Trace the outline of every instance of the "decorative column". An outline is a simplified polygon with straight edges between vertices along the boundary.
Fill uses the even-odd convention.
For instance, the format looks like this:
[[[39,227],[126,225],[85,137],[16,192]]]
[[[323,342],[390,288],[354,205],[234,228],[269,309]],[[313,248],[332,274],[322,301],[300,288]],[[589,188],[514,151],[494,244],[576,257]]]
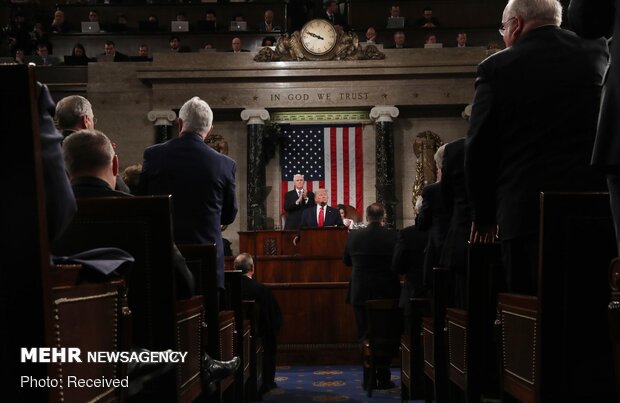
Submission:
[[[395,217],[394,210],[399,201],[396,197],[394,182],[394,152],[393,129],[393,119],[399,115],[399,110],[393,106],[376,106],[370,110],[370,118],[375,122],[376,142],[376,196],[377,202],[382,203],[386,211],[386,226],[393,228],[395,227]]]
[[[153,122],[154,126],[154,144],[162,143],[168,140],[172,137],[172,124],[176,119],[176,113],[171,110],[153,110],[147,113],[147,117],[149,121]]]
[[[241,113],[241,117],[247,124],[247,217],[248,229],[249,231],[265,229],[266,209],[266,198],[267,194],[266,183],[266,160],[264,146],[264,132],[265,122],[269,120],[270,116],[268,111],[264,109],[244,109]]]

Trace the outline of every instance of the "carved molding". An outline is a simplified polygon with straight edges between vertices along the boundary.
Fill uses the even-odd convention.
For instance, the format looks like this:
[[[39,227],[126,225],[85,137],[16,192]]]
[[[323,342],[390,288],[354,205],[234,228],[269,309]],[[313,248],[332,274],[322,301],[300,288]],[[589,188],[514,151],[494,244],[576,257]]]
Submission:
[[[270,116],[269,112],[265,109],[244,109],[240,115],[242,120],[246,122],[246,124],[257,124],[264,125],[266,121],[270,120]]]
[[[147,117],[149,121],[153,122],[155,126],[171,126],[173,121],[175,121],[177,117],[175,112],[171,110],[153,110],[148,112]]]
[[[294,112],[275,112],[271,117],[271,121],[274,123],[328,123],[332,122],[347,123],[358,123],[367,124],[371,122],[369,115],[367,111],[296,111]]]
[[[370,117],[373,121],[380,122],[392,122],[396,118],[397,118],[399,114],[399,110],[394,106],[376,106],[371,109],[370,113]]]

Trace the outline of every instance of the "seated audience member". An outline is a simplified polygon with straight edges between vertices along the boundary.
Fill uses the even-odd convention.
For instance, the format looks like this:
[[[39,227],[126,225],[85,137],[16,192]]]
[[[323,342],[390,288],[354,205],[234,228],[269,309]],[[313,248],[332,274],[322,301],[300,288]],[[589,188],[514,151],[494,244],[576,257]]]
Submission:
[[[14,57],[15,63],[20,64],[24,64],[25,62],[25,55],[23,50],[19,48],[17,48],[14,53]]]
[[[140,21],[139,26],[139,31],[144,32],[156,32],[160,31],[159,22],[157,15],[154,14],[150,14],[147,19],[148,20],[142,21]]]
[[[435,34],[429,34],[425,36],[424,44],[434,44],[438,43],[437,38]]]
[[[92,59],[87,57],[86,52],[84,47],[81,43],[77,43],[73,45],[71,57],[70,59],[65,58],[65,64],[70,65],[88,65],[89,62],[96,61],[96,59]]]
[[[489,54],[489,55],[497,52],[502,49],[501,48],[497,42],[489,42],[487,45],[487,54]]]
[[[267,32],[280,32],[282,29],[280,25],[274,23],[274,14],[273,10],[269,9],[264,12],[264,20],[259,24],[258,31],[262,33]]]
[[[244,52],[248,52],[250,51],[246,49],[242,49],[242,45],[241,40],[239,37],[234,37],[231,43],[232,49],[228,51],[230,52],[237,53]]]
[[[378,44],[376,31],[374,27],[373,28],[372,26],[368,28],[365,35],[367,44]]]
[[[384,227],[385,210],[380,203],[374,203],[366,208],[367,227],[349,232],[346,241],[343,258],[345,265],[352,267],[351,279],[349,284],[348,303],[353,305],[357,337],[359,341],[363,341],[367,334],[368,326],[365,308],[366,301],[377,299],[398,299],[400,292],[400,284],[398,276],[391,271],[392,258],[398,235],[396,231]],[[393,388],[394,384],[390,380],[391,376],[389,368],[380,368],[376,373],[377,385],[379,389]]]
[[[415,28],[436,28],[440,26],[439,21],[433,15],[433,11],[431,7],[426,7],[423,11],[423,17],[415,21]]]
[[[386,46],[386,48],[395,49],[401,49],[410,47],[406,44],[406,37],[404,32],[402,31],[398,31],[394,33],[393,38],[393,42],[390,46]]]
[[[217,16],[214,10],[208,10],[205,15],[205,20],[203,21],[199,21],[199,29],[202,31],[215,31],[218,29],[217,24]]]
[[[400,18],[400,9],[399,5],[393,4],[390,8],[390,14],[389,18]]]
[[[261,45],[262,46],[275,46],[276,42],[276,38],[272,36],[268,36],[268,37],[263,38]]]
[[[461,32],[457,34],[456,41],[456,47],[461,48],[467,47],[467,35],[465,32]]]
[[[178,21],[188,21],[187,13],[180,11],[176,14],[175,20]]]
[[[58,65],[61,64],[60,60],[54,56],[49,54],[48,47],[47,43],[41,43],[37,45],[37,51],[36,51],[38,58],[36,62],[37,65],[48,66]]]
[[[126,185],[129,187],[131,194],[136,195],[138,194],[140,175],[142,168],[142,164],[137,164],[126,167],[123,171],[122,176],[121,176]]]
[[[116,21],[114,24],[110,24],[108,27],[108,31],[113,32],[125,32],[130,31],[128,20],[127,16],[124,14],[120,14],[116,16]]]
[[[254,273],[254,264],[252,256],[247,253],[242,253],[235,258],[233,265],[235,270],[240,270],[244,275],[242,278],[242,294],[244,300],[253,300],[258,303],[260,311],[260,322],[259,331],[263,341],[264,353],[262,366],[263,380],[263,386],[261,390],[261,394],[277,387],[275,380],[276,359],[277,345],[277,336],[282,324],[282,314],[278,303],[269,288],[253,279]]]
[[[99,22],[99,16],[97,11],[93,9],[92,8],[89,12],[88,17],[88,21],[91,22]]]
[[[30,33],[31,39],[34,46],[39,43],[47,43],[49,52],[53,54],[53,49],[51,45],[49,33],[45,31],[44,26],[41,22],[35,22],[32,30]]]
[[[84,97],[77,95],[73,95],[61,99],[56,106],[55,117],[56,125],[65,138],[74,132],[85,129],[94,130],[96,121],[90,102]],[[131,192],[120,177],[116,179],[116,190],[127,193]]]
[[[101,56],[112,57],[114,62],[121,62],[126,61],[128,60],[128,56],[120,52],[116,51],[115,44],[113,41],[109,40],[105,42],[104,48],[104,52]]]
[[[55,10],[53,20],[51,24],[50,31],[53,33],[66,33],[71,32],[71,28],[67,22],[65,21],[65,17],[64,12],[60,10]]]
[[[169,42],[170,50],[171,52],[182,53],[187,53],[191,52],[191,49],[187,46],[183,45],[182,47],[181,42],[181,41],[179,36],[174,35],[170,37]]]
[[[206,49],[215,49],[214,45],[212,44],[214,43],[208,42],[204,44],[203,48]]]
[[[76,131],[64,139],[63,146],[65,164],[71,183],[76,198],[108,197],[131,197],[131,194],[114,190],[119,167],[118,157],[115,152],[114,146],[105,134],[96,130],[86,130]],[[177,290],[177,298],[182,299],[191,297],[194,293],[194,277],[185,264],[185,260],[174,245],[173,252],[173,264],[175,271]]]
[[[148,45],[144,44],[140,44],[138,48],[137,56],[135,60],[138,61],[153,61],[152,57],[149,56],[149,50]]]

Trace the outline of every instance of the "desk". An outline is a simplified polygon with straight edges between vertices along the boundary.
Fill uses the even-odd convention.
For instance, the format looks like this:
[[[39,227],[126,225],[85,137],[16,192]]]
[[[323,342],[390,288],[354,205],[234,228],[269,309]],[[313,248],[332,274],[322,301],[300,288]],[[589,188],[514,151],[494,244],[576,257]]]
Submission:
[[[253,254],[256,270],[256,279],[270,287],[282,310],[283,316],[283,326],[279,334],[278,364],[350,364],[359,362],[359,348],[356,340],[354,315],[351,306],[345,303],[351,269],[343,264],[342,258],[348,230],[341,228],[300,229],[300,240],[297,246],[292,245],[292,240],[298,231],[262,231],[240,232],[240,250]]]

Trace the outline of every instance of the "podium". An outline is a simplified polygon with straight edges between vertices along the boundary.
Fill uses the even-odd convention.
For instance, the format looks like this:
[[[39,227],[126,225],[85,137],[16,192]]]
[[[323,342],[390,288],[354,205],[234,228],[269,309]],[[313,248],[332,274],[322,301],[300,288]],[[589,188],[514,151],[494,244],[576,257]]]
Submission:
[[[254,258],[256,279],[269,287],[279,302],[283,315],[283,325],[278,338],[278,365],[289,365],[353,364],[359,362],[359,347],[355,333],[355,322],[352,307],[345,303],[352,269],[344,265],[343,260],[344,248],[348,232],[346,228],[326,227],[324,228],[305,228],[298,231],[272,231],[268,230],[239,232],[240,238],[240,251],[250,253]],[[293,245],[293,240],[299,234],[298,245]]]

